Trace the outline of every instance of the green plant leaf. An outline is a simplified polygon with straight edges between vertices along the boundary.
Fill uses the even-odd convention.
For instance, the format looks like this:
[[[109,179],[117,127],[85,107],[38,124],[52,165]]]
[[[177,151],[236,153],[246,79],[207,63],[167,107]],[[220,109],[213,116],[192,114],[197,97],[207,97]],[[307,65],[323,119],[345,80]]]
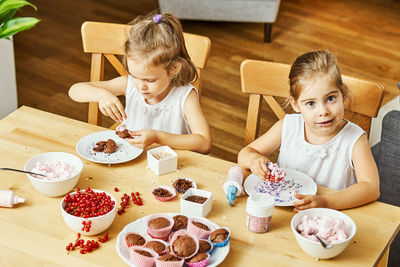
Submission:
[[[0,18],[2,17],[3,13],[7,13],[11,10],[15,9],[17,10],[22,7],[27,5],[31,6],[36,10],[37,10],[36,6],[25,0],[2,0],[4,1],[0,1]]]
[[[36,18],[30,17],[25,17],[21,18],[14,18],[6,22],[0,29],[0,39],[5,38],[6,38],[17,33],[28,29],[31,28],[37,24],[40,20]]]

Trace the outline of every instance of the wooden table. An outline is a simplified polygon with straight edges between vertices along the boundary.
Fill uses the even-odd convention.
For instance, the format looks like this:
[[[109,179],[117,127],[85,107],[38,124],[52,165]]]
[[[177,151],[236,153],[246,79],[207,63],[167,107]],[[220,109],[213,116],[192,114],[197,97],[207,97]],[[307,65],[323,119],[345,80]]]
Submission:
[[[41,194],[34,189],[24,174],[5,172],[0,173],[0,189],[14,189],[19,196],[26,198],[27,202],[14,208],[0,208],[0,266],[9,266],[61,265],[70,266],[126,266],[116,251],[115,244],[117,236],[124,226],[145,215],[163,212],[180,212],[179,199],[168,202],[159,202],[151,194],[151,188],[155,185],[170,185],[171,181],[179,177],[189,177],[195,180],[199,188],[212,192],[214,197],[213,208],[207,218],[220,225],[229,227],[232,231],[231,248],[229,255],[221,265],[229,266],[376,266],[381,263],[385,266],[386,253],[394,237],[399,230],[400,208],[382,203],[376,202],[344,212],[354,220],[357,226],[357,234],[344,252],[333,259],[317,261],[302,251],[295,239],[290,227],[290,221],[294,213],[291,207],[275,207],[270,233],[256,234],[248,231],[245,225],[245,197],[238,199],[235,207],[230,207],[223,193],[222,186],[229,169],[234,163],[187,151],[177,151],[178,157],[179,172],[158,176],[147,168],[146,153],[131,162],[111,166],[93,163],[83,159],[84,169],[77,186],[81,188],[89,187],[104,190],[112,194],[119,200],[122,193],[134,190],[142,193],[145,205],[141,207],[131,205],[122,216],[117,215],[115,221],[107,231],[111,240],[101,245],[100,249],[85,255],[75,251],[67,255],[65,247],[76,238],[76,234],[69,229],[62,219],[59,205],[62,197],[50,198]],[[76,154],[75,145],[80,138],[92,132],[106,130],[100,127],[26,107],[22,107],[0,121],[0,153],[1,167],[22,168],[27,160],[36,154],[52,151],[62,151]],[[319,187],[318,194],[324,194],[329,190]],[[116,186],[122,190],[117,193],[112,190]]]

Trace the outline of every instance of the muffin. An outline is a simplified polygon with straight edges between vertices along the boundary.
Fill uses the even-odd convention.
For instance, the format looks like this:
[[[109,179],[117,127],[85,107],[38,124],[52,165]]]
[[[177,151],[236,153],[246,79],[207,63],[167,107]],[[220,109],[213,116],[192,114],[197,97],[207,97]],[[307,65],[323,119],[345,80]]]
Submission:
[[[110,139],[106,140],[108,141],[101,141],[97,143],[93,149],[93,151],[98,152],[103,152],[109,154],[113,153],[116,151],[117,147],[117,145],[114,140]]]
[[[192,188],[196,188],[196,186],[195,182],[191,179],[183,178],[179,178],[173,182],[173,186],[178,192],[183,194],[184,193],[189,189]]]
[[[172,242],[171,249],[172,247],[172,253],[178,257],[183,258],[188,258],[192,256],[197,252],[198,246],[196,245],[196,241],[191,237],[188,235],[180,235],[175,238]]]
[[[196,255],[187,261],[188,262],[193,263],[202,261],[208,258],[209,255],[205,253],[197,253]]]
[[[168,237],[171,232],[174,222],[174,221],[171,217],[164,215],[158,215],[156,214],[149,217],[148,216],[147,223],[147,232],[152,238],[161,239],[165,241],[168,240]]]
[[[213,229],[213,228],[205,219],[199,218],[190,218],[188,222],[188,224],[187,228],[188,232],[196,236],[197,238],[202,239],[207,239],[210,235]]]
[[[160,241],[154,240],[150,240],[152,241],[149,241],[143,246],[151,249],[160,255],[162,255],[166,250],[167,245],[164,243]]]
[[[188,223],[188,218],[186,216],[182,215],[177,215],[173,217],[174,223],[172,230],[173,231],[177,231],[186,228]]]
[[[198,253],[207,253],[211,251],[212,247],[211,243],[209,241],[205,240],[199,240],[199,248]]]
[[[134,264],[136,266],[148,267],[152,267],[154,265],[155,261],[155,260],[158,256],[158,254],[152,250],[144,247],[131,246],[129,251],[130,253],[130,262]]]
[[[225,246],[229,241],[230,237],[230,233],[228,229],[226,228],[220,228],[212,232],[209,238],[212,243],[219,247]]]
[[[144,237],[139,234],[131,232],[128,232],[125,237],[125,240],[128,247],[135,246],[142,246],[144,245],[146,241]]]
[[[181,261],[181,259],[171,254],[166,254],[158,258],[158,260],[163,261]]]
[[[184,260],[177,257],[171,254],[168,254],[164,255],[155,260],[156,264],[156,267],[182,267],[184,264]]]

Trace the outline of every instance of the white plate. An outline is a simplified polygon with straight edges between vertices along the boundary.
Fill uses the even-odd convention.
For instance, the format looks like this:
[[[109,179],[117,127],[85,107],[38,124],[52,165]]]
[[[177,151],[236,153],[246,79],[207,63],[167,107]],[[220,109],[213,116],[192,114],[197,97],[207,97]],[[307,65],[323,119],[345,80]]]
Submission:
[[[264,182],[264,180],[254,174],[250,174],[247,178],[244,183],[244,187],[247,194],[250,195],[250,192],[254,190],[259,193],[264,193],[272,197],[275,201],[275,206],[292,206],[292,203],[297,200],[293,195],[293,191],[297,190],[298,194],[316,195],[317,190],[317,186],[314,180],[305,174],[295,170],[284,168],[281,169],[286,173],[286,177],[281,181],[277,183]],[[260,188],[264,185],[264,189]]]
[[[112,164],[123,163],[134,159],[140,155],[143,151],[143,148],[135,147],[131,145],[125,140],[116,135],[114,131],[102,131],[100,132],[95,132],[81,138],[76,145],[76,150],[79,155],[84,158],[90,161],[99,163],[108,164]],[[117,150],[113,153],[109,154],[101,152],[96,152],[92,150],[96,143],[100,141],[107,141],[108,139],[112,139],[116,142],[117,146]]]
[[[150,215],[140,218],[133,222],[125,226],[123,230],[119,233],[117,238],[116,245],[117,252],[118,254],[124,262],[131,266],[136,266],[130,262],[129,257],[129,251],[126,245],[125,241],[125,237],[126,233],[131,232],[136,232],[142,234],[146,240],[152,239],[147,233],[146,220]],[[215,245],[208,263],[207,267],[217,266],[225,259],[229,252],[230,248],[229,242],[226,246],[222,247],[216,247]],[[213,226],[214,230],[220,227],[218,225],[208,220],[209,224]],[[172,217],[180,213],[162,213],[163,215],[167,215]],[[206,218],[201,218],[206,220]]]

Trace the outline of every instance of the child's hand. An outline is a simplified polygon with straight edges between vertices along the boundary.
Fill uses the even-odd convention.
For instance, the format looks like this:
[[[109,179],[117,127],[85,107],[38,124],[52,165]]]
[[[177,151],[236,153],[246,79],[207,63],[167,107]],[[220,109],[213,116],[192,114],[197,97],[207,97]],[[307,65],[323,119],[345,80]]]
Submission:
[[[124,108],[119,99],[115,96],[110,93],[105,97],[103,97],[103,99],[99,101],[99,108],[102,113],[103,114],[113,119],[114,121],[121,122],[127,118]]]
[[[311,208],[322,208],[326,206],[326,201],[324,197],[323,196],[311,195],[302,195],[295,193],[294,196],[300,200],[293,203],[295,212],[299,212],[299,211]]]
[[[146,147],[156,142],[157,142],[157,132],[156,130],[146,129],[142,129],[144,130],[133,131],[129,131],[130,134],[136,138],[128,138],[124,140],[126,140],[131,144],[135,146],[142,147]]]
[[[266,164],[267,158],[260,155],[256,159],[251,161],[251,165],[249,167],[252,173],[256,175],[265,180],[267,176],[270,172]]]

